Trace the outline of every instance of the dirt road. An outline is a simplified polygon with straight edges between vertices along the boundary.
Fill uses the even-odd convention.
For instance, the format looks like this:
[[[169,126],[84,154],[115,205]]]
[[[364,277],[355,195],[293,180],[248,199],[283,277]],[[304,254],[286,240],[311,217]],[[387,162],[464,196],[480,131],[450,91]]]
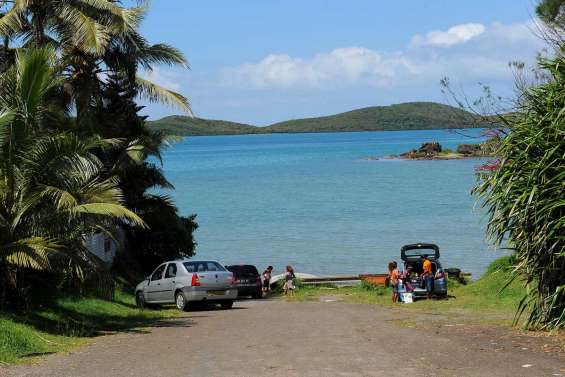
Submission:
[[[493,327],[460,324],[440,316],[420,316],[416,320],[414,313],[371,306],[337,302],[330,297],[316,302],[287,302],[283,300],[249,301],[239,302],[231,312],[218,310],[190,312],[183,318],[161,322],[152,327],[133,332],[96,338],[92,344],[78,349],[69,354],[51,356],[36,365],[23,365],[0,369],[0,376],[51,376],[55,377],[136,376],[362,376],[565,376],[565,358],[562,353],[546,352],[548,339],[520,335]]]

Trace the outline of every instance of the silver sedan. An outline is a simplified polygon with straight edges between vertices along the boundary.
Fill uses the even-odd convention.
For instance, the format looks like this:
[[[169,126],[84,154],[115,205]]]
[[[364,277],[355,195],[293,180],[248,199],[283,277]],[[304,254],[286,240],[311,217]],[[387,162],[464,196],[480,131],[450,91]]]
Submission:
[[[136,302],[139,307],[144,307],[148,304],[175,304],[179,310],[187,310],[190,304],[195,302],[206,303],[219,303],[224,310],[231,308],[238,294],[237,290],[234,286],[234,278],[233,273],[228,271],[217,261],[178,260],[166,262],[157,267],[150,276],[137,285],[135,292]]]

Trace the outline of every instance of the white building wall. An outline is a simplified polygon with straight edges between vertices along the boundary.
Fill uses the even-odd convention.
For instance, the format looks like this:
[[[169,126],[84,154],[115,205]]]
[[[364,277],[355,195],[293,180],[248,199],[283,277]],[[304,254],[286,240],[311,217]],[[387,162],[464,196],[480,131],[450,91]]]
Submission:
[[[109,265],[111,265],[115,258],[116,254],[119,249],[119,243],[110,237],[103,233],[96,233],[86,238],[85,245],[89,251],[95,255],[103,261]],[[125,239],[125,235],[123,231],[119,229],[116,236],[117,240],[121,243],[123,243]]]

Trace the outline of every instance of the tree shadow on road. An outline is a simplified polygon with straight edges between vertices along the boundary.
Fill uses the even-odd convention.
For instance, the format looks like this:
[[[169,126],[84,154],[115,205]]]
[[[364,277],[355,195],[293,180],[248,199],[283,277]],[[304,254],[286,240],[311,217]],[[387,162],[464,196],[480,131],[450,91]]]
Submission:
[[[26,311],[0,312],[0,317],[11,321],[29,326],[47,334],[71,337],[93,337],[117,331],[143,333],[148,332],[142,328],[152,326],[158,321],[162,321],[166,312],[158,310],[142,310],[137,308],[129,303],[120,301],[106,301],[98,299],[79,299],[65,298]],[[184,326],[189,326],[190,322],[185,319]]]

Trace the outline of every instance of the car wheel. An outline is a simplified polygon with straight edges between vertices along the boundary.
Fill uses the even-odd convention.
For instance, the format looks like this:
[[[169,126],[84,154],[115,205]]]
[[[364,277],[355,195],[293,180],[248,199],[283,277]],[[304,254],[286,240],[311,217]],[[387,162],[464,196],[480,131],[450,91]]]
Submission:
[[[183,293],[179,291],[179,292],[176,293],[175,298],[175,303],[177,308],[182,311],[186,311],[188,307],[188,304],[186,298],[185,298]]]
[[[140,291],[136,293],[136,306],[139,308],[144,308],[147,306],[145,302],[144,296],[142,291]]]
[[[227,301],[225,301],[220,304],[222,309],[231,309],[233,306],[234,302],[231,300]]]

